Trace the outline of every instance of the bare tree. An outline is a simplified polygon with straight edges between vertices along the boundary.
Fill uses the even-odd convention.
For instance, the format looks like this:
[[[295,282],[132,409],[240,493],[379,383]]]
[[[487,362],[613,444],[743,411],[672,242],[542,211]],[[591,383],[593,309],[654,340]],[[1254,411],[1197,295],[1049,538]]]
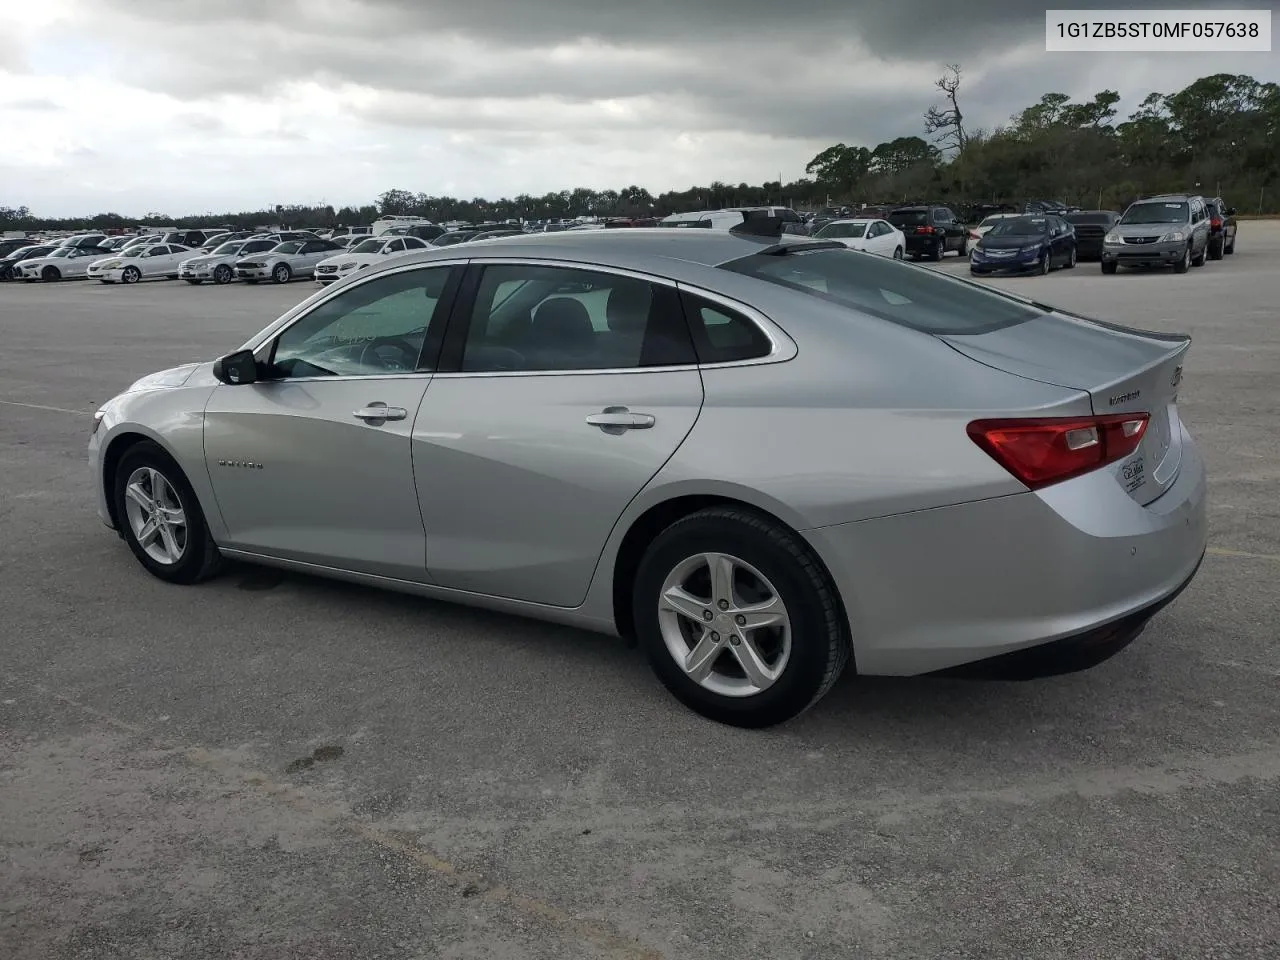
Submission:
[[[946,73],[935,82],[935,86],[945,94],[949,105],[940,106],[931,106],[924,114],[924,122],[925,132],[946,149],[953,149],[958,152],[963,151],[969,140],[963,125],[963,117],[958,101],[958,91],[961,85],[962,70],[959,64],[947,64]]]

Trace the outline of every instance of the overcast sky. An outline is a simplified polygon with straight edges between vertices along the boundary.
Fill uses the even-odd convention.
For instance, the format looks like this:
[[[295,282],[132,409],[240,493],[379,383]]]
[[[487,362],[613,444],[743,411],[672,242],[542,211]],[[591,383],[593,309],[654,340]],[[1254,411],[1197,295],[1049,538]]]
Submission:
[[[1044,6],[1021,0],[287,0],[8,0],[0,40],[0,205],[29,205],[38,215],[61,216],[103,211],[189,213],[260,208],[278,203],[365,203],[390,187],[464,197],[533,194],[578,186],[615,189],[634,183],[659,191],[698,184],[798,178],[813,155],[834,142],[866,144],[921,132],[921,113],[938,98],[932,84],[948,61],[964,65],[962,105],[970,126],[993,126],[1051,89],[1082,99],[1105,87],[1120,91],[1124,113],[1152,91],[1171,92],[1208,73],[1237,72],[1280,81],[1280,54],[1044,54]],[[1219,6],[1274,8],[1277,0],[1239,0]],[[1129,1],[1126,7],[1173,8],[1180,3]],[[1099,6],[1079,0],[1054,7]]]

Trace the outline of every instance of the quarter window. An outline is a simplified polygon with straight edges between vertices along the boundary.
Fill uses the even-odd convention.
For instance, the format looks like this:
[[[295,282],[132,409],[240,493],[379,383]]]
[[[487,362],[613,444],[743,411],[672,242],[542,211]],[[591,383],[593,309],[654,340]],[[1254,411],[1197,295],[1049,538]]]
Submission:
[[[497,265],[484,268],[460,361],[463,372],[594,370],[636,368],[694,363],[695,357],[674,288],[613,274],[566,268],[525,265]]]
[[[324,302],[281,333],[276,342],[272,358],[274,376],[285,379],[330,376],[349,377],[406,373],[434,366],[434,350],[423,350],[429,328],[441,301],[451,272],[449,267],[433,267],[395,273],[355,286]]]
[[[682,296],[685,314],[692,334],[699,362],[705,364],[741,361],[767,356],[772,351],[772,343],[758,325],[740,314],[704,298],[685,292]]]

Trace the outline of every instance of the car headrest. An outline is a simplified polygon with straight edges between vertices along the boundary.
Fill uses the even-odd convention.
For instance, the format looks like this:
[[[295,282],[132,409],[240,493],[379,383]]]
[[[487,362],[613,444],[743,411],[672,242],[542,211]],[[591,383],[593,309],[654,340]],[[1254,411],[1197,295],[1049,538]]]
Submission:
[[[617,333],[642,334],[648,322],[652,301],[652,290],[649,284],[639,280],[621,280],[609,293],[606,309],[607,324],[610,330]]]
[[[594,343],[594,330],[588,311],[580,301],[569,297],[554,297],[545,301],[537,308],[533,320],[533,332],[539,342],[538,345],[553,344],[568,349],[573,349],[580,346],[589,346]]]

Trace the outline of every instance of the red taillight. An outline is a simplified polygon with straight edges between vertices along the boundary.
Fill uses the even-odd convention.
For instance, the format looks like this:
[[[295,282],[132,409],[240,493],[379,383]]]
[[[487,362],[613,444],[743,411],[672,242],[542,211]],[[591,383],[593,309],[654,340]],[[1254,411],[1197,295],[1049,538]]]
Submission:
[[[1222,219],[1215,217],[1210,220],[1211,228],[1215,230],[1219,229],[1222,225]]]
[[[1077,476],[1121,459],[1134,452],[1144,436],[1149,420],[1148,413],[1131,413],[1085,418],[1041,418],[981,420],[970,423],[966,432],[978,445],[1029,488],[1036,489]]]
[[[931,234],[934,232],[934,228],[931,226],[920,226],[915,229],[915,234]]]

